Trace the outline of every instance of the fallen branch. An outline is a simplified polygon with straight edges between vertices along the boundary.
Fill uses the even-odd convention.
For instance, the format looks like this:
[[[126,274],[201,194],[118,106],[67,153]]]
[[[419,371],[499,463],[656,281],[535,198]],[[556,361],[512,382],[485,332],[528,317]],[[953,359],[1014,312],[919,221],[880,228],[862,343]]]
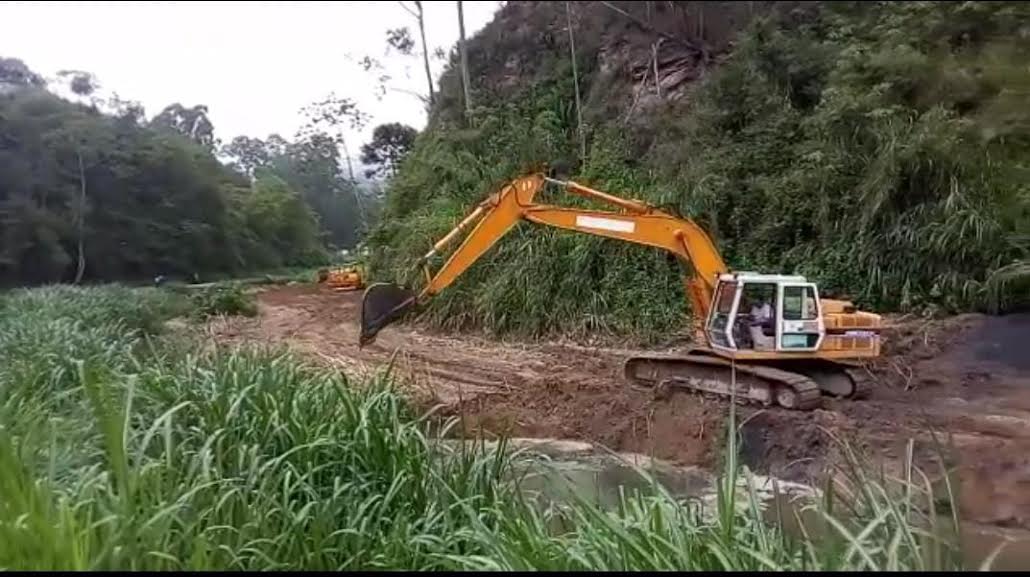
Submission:
[[[889,363],[891,367],[904,381],[904,389],[907,391],[911,390],[914,377],[914,373],[909,365],[900,365],[896,359],[890,359]]]

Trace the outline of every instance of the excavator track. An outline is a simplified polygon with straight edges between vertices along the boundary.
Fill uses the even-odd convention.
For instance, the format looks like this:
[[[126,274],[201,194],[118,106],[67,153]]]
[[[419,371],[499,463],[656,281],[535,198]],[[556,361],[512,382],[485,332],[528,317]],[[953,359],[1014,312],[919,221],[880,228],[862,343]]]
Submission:
[[[816,381],[801,373],[766,366],[738,363],[734,365],[727,359],[690,350],[686,355],[642,355],[629,358],[624,365],[625,378],[635,386],[660,391],[670,388],[679,388],[736,398],[765,406],[775,405],[794,410],[811,410],[821,406],[821,390]]]
[[[869,372],[862,366],[849,363],[836,363],[819,360],[811,360],[793,364],[777,365],[781,368],[803,374],[816,382],[823,394],[837,398],[853,400],[867,398],[872,388],[872,378]]]
[[[868,370],[862,367],[850,367],[843,370],[852,379],[854,386],[852,393],[848,398],[853,399],[864,399],[868,397],[872,389],[872,384],[873,380]]]

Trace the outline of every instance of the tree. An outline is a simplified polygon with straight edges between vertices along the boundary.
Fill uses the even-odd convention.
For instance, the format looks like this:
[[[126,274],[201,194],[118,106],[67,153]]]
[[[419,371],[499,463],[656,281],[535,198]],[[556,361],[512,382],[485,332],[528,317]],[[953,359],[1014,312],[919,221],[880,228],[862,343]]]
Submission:
[[[332,131],[332,137],[343,149],[351,182],[356,180],[350,155],[344,131],[345,126],[354,129],[361,129],[366,125],[369,119],[369,115],[360,110],[352,99],[338,97],[332,92],[328,97],[321,101],[316,102],[302,109],[302,113],[307,117],[308,123],[300,130],[299,137],[309,136],[315,133],[328,134],[327,129]]]
[[[115,116],[124,121],[137,125],[142,123],[145,118],[145,109],[139,102],[130,100],[122,100],[116,92],[108,99],[108,108]]]
[[[72,69],[65,69],[57,72],[55,77],[48,82],[51,86],[59,85],[66,88],[70,93],[70,100],[86,104],[100,111],[118,118],[125,122],[139,124],[144,121],[145,113],[143,106],[137,101],[122,99],[116,91],[107,95],[103,94],[101,83],[96,75],[87,71]]]
[[[395,175],[397,167],[412,148],[418,133],[414,128],[398,123],[389,123],[377,126],[373,132],[372,140],[363,146],[361,159],[363,163],[373,167],[365,171],[367,177],[377,176],[381,177],[387,174],[391,176]]]
[[[221,153],[233,160],[232,165],[241,172],[249,176],[253,174],[255,169],[268,163],[270,159],[268,144],[260,139],[243,136],[237,136],[228,144],[222,147]]]
[[[415,8],[413,11],[405,2],[398,2],[404,9],[416,19],[419,29],[422,48],[422,53],[428,88],[428,102],[431,107],[435,102],[434,90],[431,70],[429,62],[429,52],[427,47],[427,43],[424,22],[424,11],[422,2],[418,0],[414,0]],[[411,46],[412,42],[400,45],[407,46],[407,51],[402,53],[411,54]],[[397,46],[391,41],[391,37],[388,31],[388,43],[392,45]],[[406,38],[410,41],[410,33],[406,33]],[[407,28],[397,29],[407,31]]]
[[[248,227],[261,238],[269,241],[274,253],[269,255],[275,264],[280,266],[292,260],[310,264],[320,262],[322,249],[319,237],[317,217],[302,199],[285,181],[266,169],[259,169],[251,191],[242,208]]]
[[[463,2],[458,0],[457,5],[459,29],[459,40],[460,62],[463,92],[466,115],[470,115],[472,105],[470,93],[470,86],[467,51],[463,13]]]
[[[322,230],[326,233],[331,244],[343,247],[354,246],[362,227],[363,216],[354,181],[341,175],[339,149],[334,138],[325,133],[315,132],[295,142],[288,144],[283,154],[273,158],[268,168],[291,185],[304,199],[320,218]]]
[[[208,109],[206,105],[197,105],[187,108],[178,102],[168,106],[150,122],[151,126],[158,129],[170,130],[186,137],[209,151],[213,151],[216,144],[213,125],[208,117]]]
[[[236,137],[220,151],[228,159],[233,167],[256,180],[260,174],[273,175],[283,181],[302,198],[318,217],[319,228],[332,245],[343,247],[354,246],[367,225],[367,216],[373,213],[376,199],[364,200],[357,184],[343,174],[338,139],[324,131],[309,127],[297,141],[289,142],[274,133],[265,140],[243,136]]]
[[[64,145],[74,150],[75,164],[75,177],[78,181],[79,194],[75,210],[76,230],[76,258],[77,266],[73,284],[81,284],[86,268],[85,243],[85,223],[87,207],[87,179],[86,175],[87,165],[84,156],[93,156],[96,163],[95,154],[86,151],[96,151],[99,147],[97,132],[87,123],[69,123],[64,130],[56,132],[58,142],[54,143],[57,147]],[[92,106],[96,106],[95,92],[100,86],[93,73],[75,70],[63,70],[57,73],[59,78],[68,79],[69,88],[76,96],[89,99]]]
[[[255,195],[247,179],[223,166],[204,146],[180,136],[177,130],[157,129],[133,121],[133,115],[113,115],[93,106],[73,102],[31,85],[0,97],[0,285],[149,279],[157,275],[191,277],[195,274],[244,272],[266,267],[310,263],[320,256],[320,236],[317,219],[303,215],[308,206],[294,192],[292,200],[273,194]],[[270,224],[268,220],[248,218],[257,214],[280,216],[285,222],[269,237],[258,227]],[[284,140],[270,136],[265,144],[266,151],[285,150]],[[276,209],[255,212],[254,199],[264,199]],[[19,77],[32,78],[34,72],[21,69]],[[92,96],[88,90],[78,90],[82,96]],[[334,162],[326,170],[339,170]]]
[[[97,77],[90,72],[79,70],[66,70],[57,71],[56,78],[52,80],[52,84],[59,84],[64,86],[70,91],[72,100],[100,110],[105,100],[99,95],[100,83]]]
[[[406,93],[420,99],[426,106],[432,106],[435,101],[435,94],[430,63],[430,52],[428,48],[424,22],[424,9],[420,1],[414,1],[415,9],[410,8],[403,0],[397,3],[414,18],[419,26],[422,58],[427,82],[428,94],[423,94],[402,88],[386,85],[392,80],[392,76],[386,71],[379,59],[366,54],[359,59],[347,54],[347,58],[356,63],[367,73],[371,72],[376,75],[376,95],[380,100],[388,90]],[[415,40],[410,29],[406,26],[386,30],[386,55],[392,49],[405,56],[415,56]],[[433,57],[439,60],[447,58],[447,52],[441,47],[436,47],[433,52]]]
[[[410,29],[406,27],[401,27],[387,30],[387,42],[388,46],[393,48],[403,55],[411,55],[414,49],[414,41],[411,37]]]
[[[63,70],[58,73],[58,77],[69,78],[69,87],[74,94],[87,97],[93,94],[99,88],[99,84],[95,76],[91,73],[83,71],[73,70]]]
[[[21,59],[0,57],[0,93],[5,92],[7,87],[11,89],[28,87],[43,88],[45,85],[45,81],[41,76],[29,69]]]

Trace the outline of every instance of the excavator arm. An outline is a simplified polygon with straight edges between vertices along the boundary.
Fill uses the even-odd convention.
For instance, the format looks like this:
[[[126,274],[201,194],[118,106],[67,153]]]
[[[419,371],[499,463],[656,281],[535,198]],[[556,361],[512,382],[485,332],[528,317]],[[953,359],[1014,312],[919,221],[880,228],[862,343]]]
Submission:
[[[410,309],[442,291],[461,275],[521,220],[548,226],[645,245],[665,250],[677,256],[694,273],[685,280],[685,288],[697,320],[696,331],[707,315],[718,275],[726,271],[726,266],[711,239],[694,221],[671,215],[647,204],[610,195],[574,182],[554,180],[539,173],[515,179],[482,202],[453,229],[436,243],[420,262],[426,277],[425,287],[417,294],[392,284],[382,283],[370,286],[365,293],[362,310],[362,330],[359,342],[362,346],[371,342],[383,327],[404,315]],[[536,195],[547,183],[556,184],[568,192],[613,206],[618,210],[609,211],[559,207],[535,202]],[[430,271],[428,261],[471,228],[463,242],[435,274]]]

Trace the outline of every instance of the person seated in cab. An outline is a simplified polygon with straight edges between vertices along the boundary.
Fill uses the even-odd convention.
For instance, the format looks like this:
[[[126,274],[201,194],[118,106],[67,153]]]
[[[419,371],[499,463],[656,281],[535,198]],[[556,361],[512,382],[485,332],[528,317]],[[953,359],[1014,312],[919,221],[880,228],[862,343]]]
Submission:
[[[774,324],[774,314],[770,303],[768,297],[764,295],[760,295],[752,306],[749,315],[751,320],[749,330],[751,338],[752,347],[757,350],[771,350],[774,346],[774,337],[775,333]]]

